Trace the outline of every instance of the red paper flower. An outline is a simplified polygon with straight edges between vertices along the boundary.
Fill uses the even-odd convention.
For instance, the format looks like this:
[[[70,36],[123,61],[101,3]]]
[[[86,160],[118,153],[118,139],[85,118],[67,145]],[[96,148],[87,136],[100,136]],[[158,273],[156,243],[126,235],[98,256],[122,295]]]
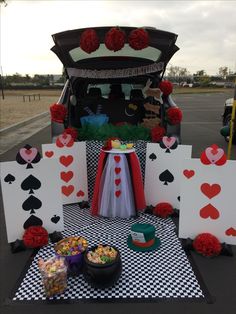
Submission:
[[[99,48],[100,44],[99,39],[95,30],[91,29],[87,29],[81,34],[80,41],[80,46],[82,50],[89,54],[95,51]]]
[[[182,111],[178,108],[176,107],[172,107],[168,109],[167,108],[166,113],[167,119],[170,124],[175,125],[180,124],[180,123],[182,120]]]
[[[125,43],[125,33],[121,30],[118,28],[114,28],[116,27],[112,28],[106,33],[104,42],[107,49],[114,51],[114,52],[119,50],[123,48]]]
[[[151,134],[152,142],[157,142],[161,141],[161,140],[166,133],[166,132],[165,128],[158,125],[158,126],[155,127],[151,129]]]
[[[171,204],[165,202],[157,204],[153,210],[153,213],[158,216],[162,218],[166,218],[173,213],[173,208]]]
[[[172,93],[173,89],[173,85],[170,81],[166,80],[162,81],[161,81],[159,85],[159,87],[163,94],[166,96]]]
[[[149,43],[149,38],[148,34],[144,29],[140,28],[138,29],[132,30],[129,35],[129,37],[128,39],[130,47],[131,47],[136,50],[140,50],[145,48],[148,47]]]
[[[46,229],[40,226],[32,226],[28,228],[27,228],[24,233],[23,238],[24,245],[29,248],[38,248],[48,244],[48,233]]]
[[[61,104],[54,104],[50,106],[51,118],[52,121],[60,123],[63,123],[67,114],[67,110],[65,106]]]
[[[215,256],[216,256],[220,254],[221,250],[222,249],[221,244],[217,238],[213,235],[209,233],[201,233],[203,234],[199,234],[194,240],[193,243],[193,247],[196,251],[204,256],[210,256],[208,257]]]
[[[69,127],[71,128],[66,128],[64,131],[64,133],[69,134],[71,135],[74,141],[78,138],[78,132],[75,128]]]

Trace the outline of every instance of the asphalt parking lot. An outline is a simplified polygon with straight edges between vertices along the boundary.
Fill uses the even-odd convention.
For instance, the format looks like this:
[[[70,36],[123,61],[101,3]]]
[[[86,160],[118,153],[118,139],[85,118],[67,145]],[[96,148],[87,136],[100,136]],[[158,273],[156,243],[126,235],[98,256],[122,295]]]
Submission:
[[[209,304],[204,302],[190,301],[160,301],[153,303],[136,303],[132,302],[106,303],[45,304],[38,303],[32,304],[26,304],[12,303],[9,297],[26,263],[30,256],[30,251],[22,252],[15,254],[11,254],[10,249],[6,241],[3,209],[1,200],[0,220],[1,224],[0,235],[1,247],[0,262],[1,278],[0,285],[1,313],[4,314],[52,313],[104,313],[126,313],[135,314],[147,312],[152,313],[180,313],[184,312],[194,314],[204,313],[211,314],[232,314],[236,313],[236,292],[235,288],[236,276],[236,250],[234,246],[234,257],[221,256],[214,259],[204,258],[194,253],[192,255],[195,263],[212,297],[213,303]],[[221,115],[225,99],[233,96],[233,90],[228,93],[206,94],[192,95],[194,94],[179,95],[173,96],[176,102],[183,111],[184,117],[182,128],[182,144],[193,144],[193,157],[199,157],[201,152],[211,144],[215,144],[227,150],[227,144],[219,132],[222,124],[221,119]],[[1,161],[6,161],[13,160],[19,148],[23,146],[27,143],[40,148],[41,144],[50,142],[50,127],[46,127],[39,132],[8,151],[1,156]],[[233,146],[232,159],[236,159],[236,146]]]

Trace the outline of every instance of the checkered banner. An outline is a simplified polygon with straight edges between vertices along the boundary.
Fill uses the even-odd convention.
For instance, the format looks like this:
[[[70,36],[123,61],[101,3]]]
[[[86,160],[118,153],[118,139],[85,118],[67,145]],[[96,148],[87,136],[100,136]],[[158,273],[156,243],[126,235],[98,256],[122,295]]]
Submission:
[[[100,289],[92,288],[84,279],[82,274],[76,277],[69,277],[67,290],[62,294],[54,296],[49,299],[54,301],[58,300],[62,301],[91,300],[91,302],[97,300],[119,300],[132,299],[141,300],[166,298],[171,299],[195,298],[199,299],[204,298],[204,294],[190,264],[190,263],[175,233],[175,227],[171,219],[163,219],[146,214],[141,214],[136,218],[125,219],[117,218],[110,219],[104,218],[92,217],[87,209],[80,209],[78,205],[66,205],[64,209],[65,231],[62,236],[80,235],[84,237],[89,241],[89,248],[100,243],[106,244],[117,247],[121,255],[122,267],[122,273],[118,282],[112,288]],[[12,301],[25,301],[48,300],[45,296],[37,263],[39,258],[47,259],[55,254],[53,245],[49,244],[39,250],[16,292]],[[131,224],[136,223],[152,223],[156,228],[156,236],[160,238],[161,242],[160,248],[155,251],[147,252],[135,252],[128,248],[127,243],[127,239],[130,232]]]

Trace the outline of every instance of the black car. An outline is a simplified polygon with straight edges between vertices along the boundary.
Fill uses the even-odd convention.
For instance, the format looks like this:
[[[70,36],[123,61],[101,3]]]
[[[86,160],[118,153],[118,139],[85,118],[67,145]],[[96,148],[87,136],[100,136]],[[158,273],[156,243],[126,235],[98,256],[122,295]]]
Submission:
[[[171,58],[179,49],[175,44],[177,38],[176,34],[147,27],[142,29],[148,34],[148,45],[142,49],[133,49],[128,42],[129,34],[137,28],[133,27],[119,27],[126,37],[122,49],[117,49],[109,48],[106,42],[107,34],[115,28],[109,27],[95,27],[91,30],[96,33],[97,38],[99,42],[96,50],[87,52],[82,49],[81,44],[81,39],[84,35],[87,29],[79,29],[62,32],[52,35],[55,45],[51,50],[56,54],[63,64],[67,79],[62,93],[58,103],[67,106],[68,114],[66,121],[62,124],[56,122],[52,122],[52,134],[53,138],[62,132],[65,127],[81,128],[87,123],[94,121],[101,124],[108,123],[114,125],[128,124],[131,125],[144,125],[147,120],[160,121],[164,125],[169,136],[176,136],[180,142],[180,124],[176,125],[169,124],[165,119],[165,111],[170,107],[177,107],[170,95],[164,95],[159,99],[150,96],[146,98],[143,90],[148,80],[150,83],[150,87],[154,88],[158,87],[163,78],[167,64]],[[160,112],[154,112],[145,108],[144,104],[147,103],[160,106]]]

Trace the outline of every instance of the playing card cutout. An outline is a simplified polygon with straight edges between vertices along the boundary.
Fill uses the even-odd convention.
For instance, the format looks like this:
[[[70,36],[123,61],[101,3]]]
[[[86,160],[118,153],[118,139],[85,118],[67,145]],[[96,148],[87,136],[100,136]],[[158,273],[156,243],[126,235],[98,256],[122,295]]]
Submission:
[[[203,164],[207,165],[214,164],[218,166],[221,166],[225,164],[227,160],[227,157],[222,148],[220,148],[215,144],[214,144],[209,147],[205,149],[205,150],[201,155],[200,159]]]
[[[64,133],[60,135],[59,135],[56,140],[56,146],[60,148],[65,147],[65,146],[68,147],[72,147],[74,144],[74,140],[70,134]]]
[[[27,164],[27,169],[32,168],[33,168],[32,163],[34,163],[34,164],[39,162],[41,158],[41,156],[37,149],[37,148],[32,147],[32,146],[27,144],[27,145],[23,146],[25,147],[20,149],[16,156],[16,162],[23,165],[26,164]]]
[[[168,183],[172,183],[174,181],[174,177],[170,171],[168,170],[166,170],[159,175],[159,180],[162,182],[164,182],[164,185],[168,185]]]
[[[9,174],[4,178],[4,181],[9,184],[13,184],[11,183],[15,181],[15,177],[13,175]]]
[[[115,196],[118,197],[121,195],[121,191],[119,190],[115,192]]]
[[[73,157],[72,155],[67,155],[69,156],[61,156],[59,159],[61,164],[65,166],[66,167],[68,167],[72,163],[74,158]]]
[[[203,194],[209,198],[210,199],[214,197],[219,194],[221,190],[221,186],[218,184],[213,184],[211,185],[207,183],[203,183],[200,188]]]
[[[209,204],[200,209],[200,216],[204,219],[210,218],[216,220],[214,219],[218,219],[220,215],[219,212],[213,205]]]
[[[86,194],[81,190],[79,191],[78,191],[76,195],[79,197],[82,197]]]
[[[54,215],[51,219],[52,222],[56,224],[59,222],[60,218],[60,216],[56,215]]]
[[[31,215],[25,222],[23,226],[24,229],[26,229],[32,226],[41,226],[43,225],[43,221],[39,218],[33,215]]]
[[[31,175],[29,175],[21,184],[21,186],[22,190],[27,191],[29,190],[29,194],[34,194],[34,190],[36,190],[40,188],[41,187],[41,183],[35,176]]]
[[[225,233],[227,236],[231,236],[236,237],[236,229],[235,229],[232,227],[228,228],[225,232]]]
[[[164,136],[160,142],[160,147],[164,149],[166,149],[165,152],[166,153],[171,153],[170,149],[171,150],[172,150],[176,149],[178,145],[177,138],[175,137],[170,137]]]
[[[61,190],[62,188],[62,193],[66,196],[68,197],[69,196],[73,193],[74,189],[74,186],[72,185],[68,185],[70,186],[62,186]]]
[[[61,172],[60,175],[61,179],[67,183],[73,178],[74,173],[71,171],[67,171],[69,172]]]
[[[30,215],[31,214],[35,213],[35,210],[39,210],[37,209],[41,208],[42,204],[41,200],[40,200],[34,196],[32,195],[30,196],[26,199],[22,205],[22,208],[26,211],[30,211]]]
[[[152,161],[153,161],[158,158],[157,157],[154,153],[153,153],[149,155],[149,159]]]
[[[189,179],[193,177],[195,173],[194,170],[190,170],[186,169],[183,171],[184,176],[188,179]]]
[[[46,151],[45,154],[46,157],[51,158],[54,154],[54,152],[52,151]]]

